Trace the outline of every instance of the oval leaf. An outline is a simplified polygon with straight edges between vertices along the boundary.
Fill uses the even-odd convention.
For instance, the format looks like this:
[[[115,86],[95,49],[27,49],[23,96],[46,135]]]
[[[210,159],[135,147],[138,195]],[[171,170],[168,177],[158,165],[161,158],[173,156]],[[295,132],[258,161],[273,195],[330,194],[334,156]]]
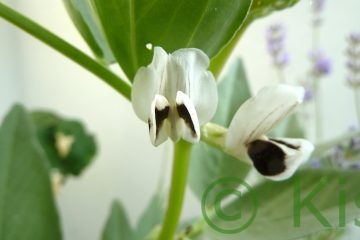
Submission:
[[[4,121],[0,130],[0,239],[9,240],[26,240],[30,239],[45,240],[53,239],[57,240],[61,239],[59,220],[53,197],[49,176],[49,172],[48,163],[42,150],[37,140],[35,129],[29,117],[23,108],[19,106],[15,106],[7,116]]]
[[[268,240],[287,239],[293,239],[326,229],[330,227],[341,227],[354,225],[355,218],[359,219],[360,213],[359,189],[358,184],[360,180],[359,171],[324,170],[304,170],[298,172],[294,177],[288,180],[281,182],[266,181],[258,186],[253,186],[258,202],[257,214],[254,221],[243,231],[235,234],[225,235],[208,228],[210,234],[225,240],[250,239]],[[244,193],[241,197],[236,199],[223,209],[223,212],[233,214],[241,212],[241,219],[249,219],[253,209],[253,199],[250,194]],[[225,222],[214,216],[213,221],[218,227],[221,221],[223,228],[232,229],[242,226],[236,221],[229,221]]]
[[[211,57],[221,50],[240,27],[244,20],[250,7],[251,0],[199,0],[195,1],[191,0],[178,1],[158,0],[94,0],[97,11],[110,46],[118,62],[131,81],[138,67],[148,65],[152,56],[152,52],[147,49],[146,45],[159,46],[163,47],[167,52],[172,52],[180,48],[191,47],[200,48]]]
[[[64,3],[69,15],[77,29],[91,49],[95,55],[97,57],[102,60],[105,64],[109,64],[116,61],[115,60],[105,38],[104,34],[97,15],[94,8],[92,0],[64,0]]]
[[[102,236],[102,240],[131,240],[132,238],[132,230],[128,219],[125,210],[122,205],[119,201],[114,201],[111,208],[110,214],[107,220]]]

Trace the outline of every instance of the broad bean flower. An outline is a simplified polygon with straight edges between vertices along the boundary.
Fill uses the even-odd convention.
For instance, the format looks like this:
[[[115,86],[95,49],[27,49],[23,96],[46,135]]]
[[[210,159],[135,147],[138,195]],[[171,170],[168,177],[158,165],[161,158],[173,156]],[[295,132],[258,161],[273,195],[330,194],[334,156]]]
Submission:
[[[287,138],[272,138],[265,135],[287,116],[294,111],[297,106],[303,101],[304,95],[304,88],[286,85],[267,86],[260,90],[257,95],[249,99],[239,108],[231,122],[226,137],[226,148],[233,156],[242,156],[245,151],[252,163],[259,173],[272,180],[281,180],[286,179],[293,175],[296,169],[309,158],[314,148],[313,144],[307,140],[303,139]]]
[[[164,142],[170,137],[173,141],[177,141],[181,138],[187,141],[194,143],[200,141],[200,126],[210,120],[216,111],[218,98],[216,82],[213,75],[207,69],[210,63],[208,56],[199,49],[191,48],[180,49],[170,54],[166,53],[161,47],[155,47],[152,62],[146,67],[141,67],[135,75],[132,93],[132,106],[137,116],[143,121],[148,123],[151,142],[155,147]]]

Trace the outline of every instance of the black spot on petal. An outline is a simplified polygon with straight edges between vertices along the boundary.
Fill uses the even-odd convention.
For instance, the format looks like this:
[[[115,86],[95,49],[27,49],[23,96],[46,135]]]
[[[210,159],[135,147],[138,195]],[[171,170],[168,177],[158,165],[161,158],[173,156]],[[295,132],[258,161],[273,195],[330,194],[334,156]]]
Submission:
[[[282,173],[286,170],[285,159],[285,154],[282,149],[275,144],[269,141],[259,140],[255,140],[249,144],[248,149],[248,154],[253,162],[255,167],[261,175],[270,176],[274,176]]]
[[[281,140],[270,138],[270,140],[280,144],[284,145],[289,148],[296,150],[297,150],[301,147],[300,146],[296,146]]]
[[[158,134],[162,125],[167,117],[168,117],[170,108],[168,107],[170,106],[166,106],[162,109],[159,109],[155,108],[155,114],[156,130],[156,136],[158,136]]]
[[[186,125],[191,129],[191,132],[194,137],[196,137],[197,133],[196,135],[195,127],[192,121],[190,114],[188,110],[184,104],[179,104],[181,105],[177,105],[177,109],[179,117],[183,119],[184,120]]]

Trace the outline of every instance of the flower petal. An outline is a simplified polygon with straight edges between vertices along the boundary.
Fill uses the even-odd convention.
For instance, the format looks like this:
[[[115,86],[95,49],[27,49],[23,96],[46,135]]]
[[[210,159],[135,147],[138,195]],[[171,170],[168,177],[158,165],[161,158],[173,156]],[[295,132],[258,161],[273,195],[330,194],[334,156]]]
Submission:
[[[151,103],[154,98],[155,94],[159,92],[160,88],[161,80],[165,70],[168,59],[168,54],[160,47],[154,47],[154,55],[151,63],[146,67],[141,67],[137,72],[135,76],[133,85],[131,98],[133,108],[137,116],[143,121],[147,122],[150,114],[150,109]]]
[[[154,48],[154,53],[153,58],[151,63],[148,67],[152,68],[156,71],[160,78],[162,76],[167,64],[169,55],[164,51],[164,49],[158,46],[157,46],[155,47]]]
[[[132,105],[135,112],[138,117],[145,122],[147,122],[150,115],[151,105],[156,93],[158,92],[159,85],[161,80],[157,74],[152,68],[148,67],[141,67],[137,72],[134,79],[131,96]]]
[[[198,142],[200,139],[200,128],[198,119],[196,111],[191,101],[187,95],[180,91],[177,92],[176,101],[176,107],[178,114],[179,117],[183,120],[182,137],[187,141],[194,143]]]
[[[277,181],[284,180],[292,176],[298,167],[306,161],[308,160],[314,148],[312,143],[304,139],[278,138],[272,138],[270,139],[259,139],[250,143],[248,147],[248,154],[258,172],[268,179]]]
[[[236,154],[241,149],[240,145],[246,145],[255,140],[269,131],[279,122],[291,113],[302,102],[304,95],[304,89],[301,87],[286,85],[276,85],[274,86],[268,86],[261,89],[256,96],[249,99],[239,108],[230,124],[226,140],[226,145],[228,149]]]
[[[207,71],[210,61],[208,57],[205,53],[198,49],[192,48],[187,49],[182,49],[175,51],[172,55],[173,59],[182,67],[184,74],[185,72],[184,78],[186,81],[186,89],[178,89],[185,92],[189,97],[193,103],[195,107],[196,111],[198,115],[200,125],[211,120],[216,111],[217,107],[218,98],[217,89],[217,85],[214,77],[211,72]]]
[[[154,99],[151,104],[151,113],[149,118],[148,121],[150,137],[151,141],[154,146],[157,146],[167,140],[168,136],[167,127],[168,121],[167,121],[169,114],[170,108],[169,103],[166,99],[166,98],[160,95],[156,94]]]

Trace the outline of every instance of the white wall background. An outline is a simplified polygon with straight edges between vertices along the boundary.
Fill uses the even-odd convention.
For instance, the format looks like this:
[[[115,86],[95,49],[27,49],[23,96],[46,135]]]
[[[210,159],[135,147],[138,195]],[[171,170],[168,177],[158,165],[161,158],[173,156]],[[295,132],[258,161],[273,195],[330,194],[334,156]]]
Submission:
[[[120,199],[128,210],[133,225],[154,191],[159,177],[161,164],[171,151],[170,144],[155,149],[148,140],[147,126],[137,119],[127,101],[88,72],[48,47],[0,19],[0,118],[14,102],[20,101],[30,109],[41,108],[50,109],[67,116],[83,120],[91,131],[96,134],[100,149],[95,162],[84,174],[81,178],[69,180],[59,194],[58,203],[60,209],[65,239],[89,240],[98,239],[112,200],[116,198]],[[344,84],[343,54],[345,46],[345,35],[352,31],[360,31],[360,21],[358,13],[360,1],[352,0],[344,1],[335,0],[328,1],[324,14],[324,24],[320,38],[321,43],[334,60],[334,72],[330,78],[323,79],[322,85],[325,138],[332,137],[348,129],[348,126],[356,122],[351,91]],[[235,54],[242,56],[255,91],[265,83],[276,82],[276,73],[272,68],[265,49],[264,34],[265,29],[270,23],[281,21],[288,27],[288,37],[287,48],[291,55],[291,64],[286,71],[287,79],[294,81],[303,76],[308,67],[307,54],[311,46],[310,33],[310,16],[308,0],[303,0],[300,4],[288,10],[274,14],[270,17],[258,21],[248,29]],[[86,46],[74,28],[66,14],[61,1],[31,0],[8,1],[15,7],[80,48],[88,52]],[[188,190],[183,216],[192,216],[200,213],[200,205]],[[168,163],[167,172],[171,169]]]

